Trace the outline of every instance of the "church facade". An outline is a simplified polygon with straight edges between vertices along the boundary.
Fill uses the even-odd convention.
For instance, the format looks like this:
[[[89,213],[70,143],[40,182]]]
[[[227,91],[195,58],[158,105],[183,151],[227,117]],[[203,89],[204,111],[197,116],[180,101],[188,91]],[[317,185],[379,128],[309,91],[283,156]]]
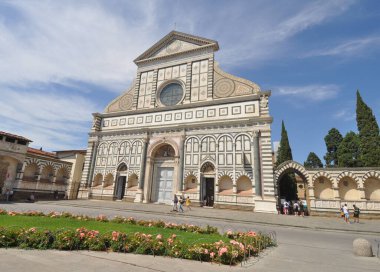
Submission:
[[[214,53],[220,49],[216,41],[179,32],[172,31],[134,60],[137,67],[137,74],[130,88],[108,104],[103,113],[94,113],[93,126],[90,133],[79,197],[151,203],[171,203],[174,194],[189,196],[193,203],[208,206],[269,212],[276,212],[275,189],[273,171],[271,133],[272,118],[269,113],[268,99],[271,91],[264,91],[256,84],[248,80],[231,75],[221,70],[215,60]]]

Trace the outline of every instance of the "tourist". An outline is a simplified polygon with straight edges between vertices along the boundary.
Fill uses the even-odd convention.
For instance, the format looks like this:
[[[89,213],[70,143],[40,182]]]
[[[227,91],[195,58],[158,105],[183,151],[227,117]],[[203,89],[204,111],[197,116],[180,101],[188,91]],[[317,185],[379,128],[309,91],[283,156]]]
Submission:
[[[188,210],[190,211],[191,209],[190,205],[191,207],[191,201],[188,195],[186,199],[186,204],[185,204]]]
[[[178,196],[177,198],[176,194],[174,194],[173,204],[173,208],[172,211],[178,211]]]
[[[183,205],[185,202],[184,198],[181,196],[180,195],[179,202],[179,212],[183,212],[182,213],[184,212],[183,207]]]
[[[354,216],[353,214],[354,219],[354,223],[359,223],[359,219],[360,211],[359,206],[358,208],[355,204],[353,205],[354,209]]]
[[[12,201],[14,193],[14,191],[12,190],[10,190],[9,195],[9,201]]]
[[[284,214],[287,215],[289,214],[289,203],[290,202],[286,201],[284,203]]]
[[[349,218],[349,210],[347,206],[347,205],[346,203],[343,207],[344,217],[345,215],[344,219],[345,217],[345,222],[349,224],[350,223]]]
[[[303,207],[304,213],[304,215],[308,216],[309,214],[308,215],[308,210],[307,201],[306,200],[302,200]]]
[[[343,210],[344,205],[342,205],[342,207],[340,209],[340,216],[344,221],[344,208]]]
[[[5,194],[7,203],[9,200],[10,193],[9,189],[6,189],[6,193]]]
[[[297,201],[295,201],[293,205],[293,207],[294,215],[296,216],[300,215],[298,214],[299,212],[299,205]]]
[[[299,201],[299,208],[301,216],[304,217],[304,206],[302,201]]]

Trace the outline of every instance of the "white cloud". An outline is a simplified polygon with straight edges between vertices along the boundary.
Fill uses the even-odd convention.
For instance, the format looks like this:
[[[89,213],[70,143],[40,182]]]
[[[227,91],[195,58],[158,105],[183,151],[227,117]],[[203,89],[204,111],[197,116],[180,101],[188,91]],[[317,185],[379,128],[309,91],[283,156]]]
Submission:
[[[26,90],[28,91],[17,92],[13,89],[1,89],[2,98],[0,101],[0,115],[3,121],[1,126],[3,130],[22,135],[33,140],[32,146],[41,146],[50,150],[55,149],[72,148],[73,146],[84,148],[83,137],[89,130],[90,123],[92,118],[91,113],[96,111],[96,104],[83,97],[76,95],[63,95],[53,92]]]
[[[305,57],[324,56],[339,56],[337,55],[346,56],[350,56],[358,53],[359,52],[367,52],[364,50],[371,48],[377,48],[380,44],[380,37],[376,36],[371,37],[355,39],[348,41],[342,43],[331,48],[320,49],[308,53],[304,55]]]
[[[345,109],[342,109],[333,114],[333,118],[339,120],[348,121],[352,121],[356,119],[356,114],[353,112],[349,110]]]
[[[295,86],[287,86],[277,87],[273,88],[273,94],[279,96],[285,96],[298,99],[307,99],[310,101],[319,101],[331,99],[336,97],[336,96],[340,90],[339,86],[332,84],[326,85],[317,85]]]

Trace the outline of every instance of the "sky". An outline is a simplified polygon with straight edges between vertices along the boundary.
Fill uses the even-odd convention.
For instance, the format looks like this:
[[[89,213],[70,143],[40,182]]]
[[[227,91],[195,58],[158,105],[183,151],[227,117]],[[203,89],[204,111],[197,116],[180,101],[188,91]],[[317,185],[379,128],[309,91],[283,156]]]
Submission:
[[[329,129],[335,127],[344,135],[350,131],[357,131],[355,116],[356,90],[359,89],[363,99],[373,110],[378,121],[380,116],[380,1],[329,0],[317,1],[238,1],[180,1],[136,1],[116,0],[98,1],[94,0],[72,1],[16,1],[0,0],[0,130],[24,136],[32,140],[31,146],[49,151],[68,149],[86,149],[93,113],[103,111],[107,104],[128,88],[136,74],[134,59],[173,29],[218,41],[220,49],[216,54],[216,59],[223,70],[259,84],[263,90],[271,90],[270,112],[274,119],[272,126],[272,142],[280,141],[281,123],[284,119],[295,161],[303,163],[311,150],[322,159],[326,151],[324,139]]]

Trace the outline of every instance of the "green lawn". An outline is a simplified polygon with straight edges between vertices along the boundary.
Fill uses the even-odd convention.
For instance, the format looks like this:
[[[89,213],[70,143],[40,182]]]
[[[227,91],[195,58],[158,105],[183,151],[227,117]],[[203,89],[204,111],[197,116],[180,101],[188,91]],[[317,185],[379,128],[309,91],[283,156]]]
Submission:
[[[0,215],[0,226],[4,227],[39,228],[51,230],[62,229],[76,229],[82,227],[91,230],[96,230],[102,233],[117,231],[125,233],[131,233],[140,232],[155,235],[160,234],[167,237],[174,233],[180,239],[186,243],[191,244],[195,242],[200,243],[212,243],[220,240],[229,241],[229,239],[218,234],[203,234],[193,233],[177,230],[152,227],[147,227],[129,224],[121,224],[109,222],[85,221],[69,218],[55,218],[35,216],[16,216]]]

